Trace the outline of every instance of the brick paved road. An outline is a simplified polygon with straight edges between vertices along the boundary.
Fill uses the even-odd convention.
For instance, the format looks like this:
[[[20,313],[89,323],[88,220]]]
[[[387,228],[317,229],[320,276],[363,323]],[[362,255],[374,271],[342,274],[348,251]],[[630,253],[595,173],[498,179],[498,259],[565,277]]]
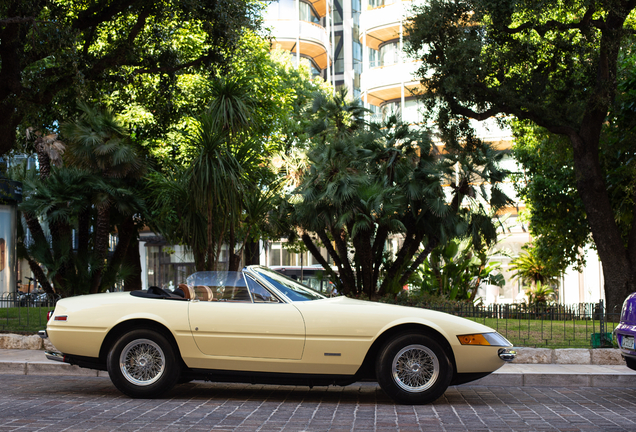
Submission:
[[[442,398],[432,405],[413,407],[393,404],[374,383],[364,383],[345,387],[318,388],[238,385],[232,384],[192,383],[177,387],[163,400],[135,400],[122,396],[106,378],[10,376],[0,376],[0,431],[109,431],[113,430],[132,431],[295,431],[558,431],[636,431],[636,388],[626,390],[591,388],[554,388],[459,386],[450,388]]]

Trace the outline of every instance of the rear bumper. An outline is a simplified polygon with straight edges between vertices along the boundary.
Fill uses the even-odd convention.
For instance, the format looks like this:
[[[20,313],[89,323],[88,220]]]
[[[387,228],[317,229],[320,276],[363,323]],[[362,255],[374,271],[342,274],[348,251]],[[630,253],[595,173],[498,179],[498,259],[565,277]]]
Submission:
[[[79,366],[79,367],[83,368],[106,371],[107,369],[106,363],[97,358],[63,354],[63,353],[52,351],[45,351],[45,355],[47,359]]]
[[[48,335],[46,330],[39,330],[37,335],[44,339],[48,338]]]

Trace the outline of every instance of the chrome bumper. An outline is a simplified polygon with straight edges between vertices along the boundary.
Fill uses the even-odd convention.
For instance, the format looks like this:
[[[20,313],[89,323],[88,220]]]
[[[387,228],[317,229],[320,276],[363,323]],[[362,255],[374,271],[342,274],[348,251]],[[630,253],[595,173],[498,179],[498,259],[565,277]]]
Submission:
[[[46,330],[39,330],[37,335],[44,339],[48,338],[48,335]]]
[[[502,348],[498,350],[498,354],[499,358],[503,360],[508,362],[512,361],[516,358],[517,352],[514,348]]]

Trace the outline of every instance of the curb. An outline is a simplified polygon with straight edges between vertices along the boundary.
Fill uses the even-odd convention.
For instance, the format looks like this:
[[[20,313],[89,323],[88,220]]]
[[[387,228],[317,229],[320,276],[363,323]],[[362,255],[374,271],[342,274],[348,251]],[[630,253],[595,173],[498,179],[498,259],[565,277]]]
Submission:
[[[530,364],[508,363],[488,376],[467,384],[467,385],[513,387],[605,387],[636,388],[636,372],[623,365],[562,364]],[[77,366],[46,359],[43,351],[30,350],[0,349],[0,375],[55,376],[100,377],[108,377],[108,372],[81,368]]]

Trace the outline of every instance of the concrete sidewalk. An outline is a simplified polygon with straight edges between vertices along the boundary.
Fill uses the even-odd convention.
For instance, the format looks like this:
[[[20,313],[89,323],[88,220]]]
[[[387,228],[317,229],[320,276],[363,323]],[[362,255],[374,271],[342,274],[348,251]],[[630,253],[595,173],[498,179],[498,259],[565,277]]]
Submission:
[[[517,387],[527,386],[532,387],[623,387],[636,388],[636,372],[623,365],[558,364],[524,364],[508,363],[490,375],[469,384],[474,385]],[[93,376],[108,376],[107,372],[84,369],[67,364],[46,359],[44,351],[38,350],[0,349],[0,374],[23,375]]]

